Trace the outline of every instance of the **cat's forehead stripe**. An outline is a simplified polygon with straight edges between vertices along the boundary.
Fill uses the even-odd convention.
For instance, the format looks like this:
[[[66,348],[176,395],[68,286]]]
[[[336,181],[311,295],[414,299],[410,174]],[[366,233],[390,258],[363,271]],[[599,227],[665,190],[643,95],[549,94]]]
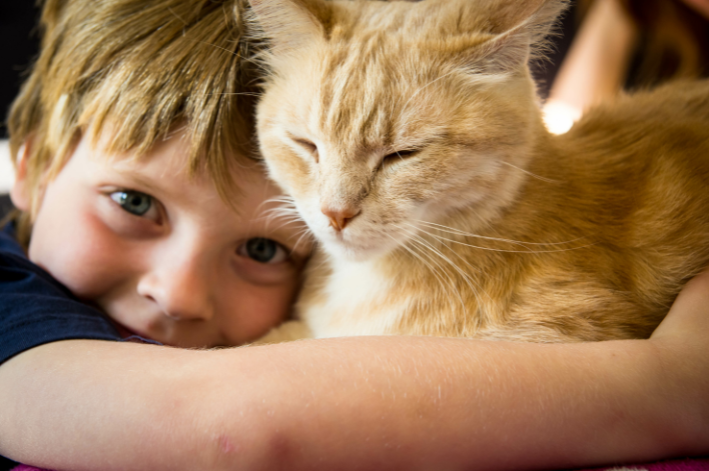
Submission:
[[[396,123],[392,119],[394,109],[391,82],[399,79],[400,74],[398,68],[403,65],[396,63],[396,57],[388,52],[393,46],[391,39],[387,40],[381,32],[372,32],[361,40],[338,44],[328,49],[325,59],[322,63],[322,83],[319,100],[319,121],[328,135],[337,136],[341,145],[364,147],[372,145],[387,146],[391,144]],[[401,45],[397,43],[393,50],[401,49]]]

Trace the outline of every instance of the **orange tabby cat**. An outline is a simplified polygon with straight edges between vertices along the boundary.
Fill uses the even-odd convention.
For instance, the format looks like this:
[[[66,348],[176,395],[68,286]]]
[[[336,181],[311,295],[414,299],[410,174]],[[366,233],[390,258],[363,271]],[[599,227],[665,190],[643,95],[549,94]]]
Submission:
[[[554,137],[545,130],[527,61],[564,6],[561,0],[429,0],[418,2],[292,0],[251,0],[257,25],[273,47],[263,59],[270,72],[258,112],[258,138],[271,175],[293,198],[294,206],[320,242],[297,307],[299,319],[271,333],[266,342],[292,338],[377,334],[416,334],[556,342],[648,337],[660,321],[684,283],[709,263],[709,83],[683,83],[618,99],[618,103],[593,110],[566,135]]]

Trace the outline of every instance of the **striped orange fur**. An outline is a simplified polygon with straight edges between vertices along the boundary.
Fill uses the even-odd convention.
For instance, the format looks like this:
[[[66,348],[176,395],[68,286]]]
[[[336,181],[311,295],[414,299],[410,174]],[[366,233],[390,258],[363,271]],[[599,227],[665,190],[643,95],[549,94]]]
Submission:
[[[618,99],[616,103],[593,109],[566,136],[552,136],[545,130],[528,62],[564,5],[560,0],[429,0],[418,2],[295,0],[252,0],[254,22],[273,47],[262,59],[269,71],[258,113],[259,142],[271,175],[293,198],[294,206],[320,242],[297,306],[299,322],[273,332],[265,342],[292,338],[376,334],[415,334],[555,342],[649,337],[686,281],[709,264],[709,82],[680,83]],[[332,214],[340,215],[346,226],[335,229]]]

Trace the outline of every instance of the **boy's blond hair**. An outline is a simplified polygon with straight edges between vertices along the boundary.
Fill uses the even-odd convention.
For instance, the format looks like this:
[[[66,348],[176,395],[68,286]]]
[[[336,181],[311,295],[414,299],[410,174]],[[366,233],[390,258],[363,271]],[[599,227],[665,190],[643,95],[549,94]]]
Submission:
[[[204,170],[212,178],[223,197],[227,198],[233,189],[229,169],[235,164],[234,155],[249,156],[252,151],[252,122],[255,82],[247,58],[250,54],[248,43],[244,41],[242,20],[245,2],[241,0],[46,0],[41,17],[43,36],[40,55],[13,106],[8,119],[11,153],[16,166],[19,149],[28,142],[26,169],[33,210],[18,219],[18,240],[27,243],[32,219],[38,209],[42,184],[56,175],[66,162],[80,137],[85,136],[96,142],[100,131],[109,126],[111,138],[105,143],[107,152],[128,152],[140,156],[180,126],[188,139],[190,172]]]

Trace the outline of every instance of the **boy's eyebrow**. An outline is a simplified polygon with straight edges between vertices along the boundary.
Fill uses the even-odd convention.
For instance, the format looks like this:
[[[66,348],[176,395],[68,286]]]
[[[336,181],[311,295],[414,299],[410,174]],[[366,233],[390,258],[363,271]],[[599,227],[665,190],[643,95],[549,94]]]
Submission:
[[[142,168],[122,169],[118,167],[114,169],[121,177],[134,182],[141,187],[146,189],[151,192],[167,193],[175,190],[168,184],[163,184],[164,180],[169,182],[170,178],[164,174],[159,178],[156,179],[154,175],[145,175],[146,170]]]

